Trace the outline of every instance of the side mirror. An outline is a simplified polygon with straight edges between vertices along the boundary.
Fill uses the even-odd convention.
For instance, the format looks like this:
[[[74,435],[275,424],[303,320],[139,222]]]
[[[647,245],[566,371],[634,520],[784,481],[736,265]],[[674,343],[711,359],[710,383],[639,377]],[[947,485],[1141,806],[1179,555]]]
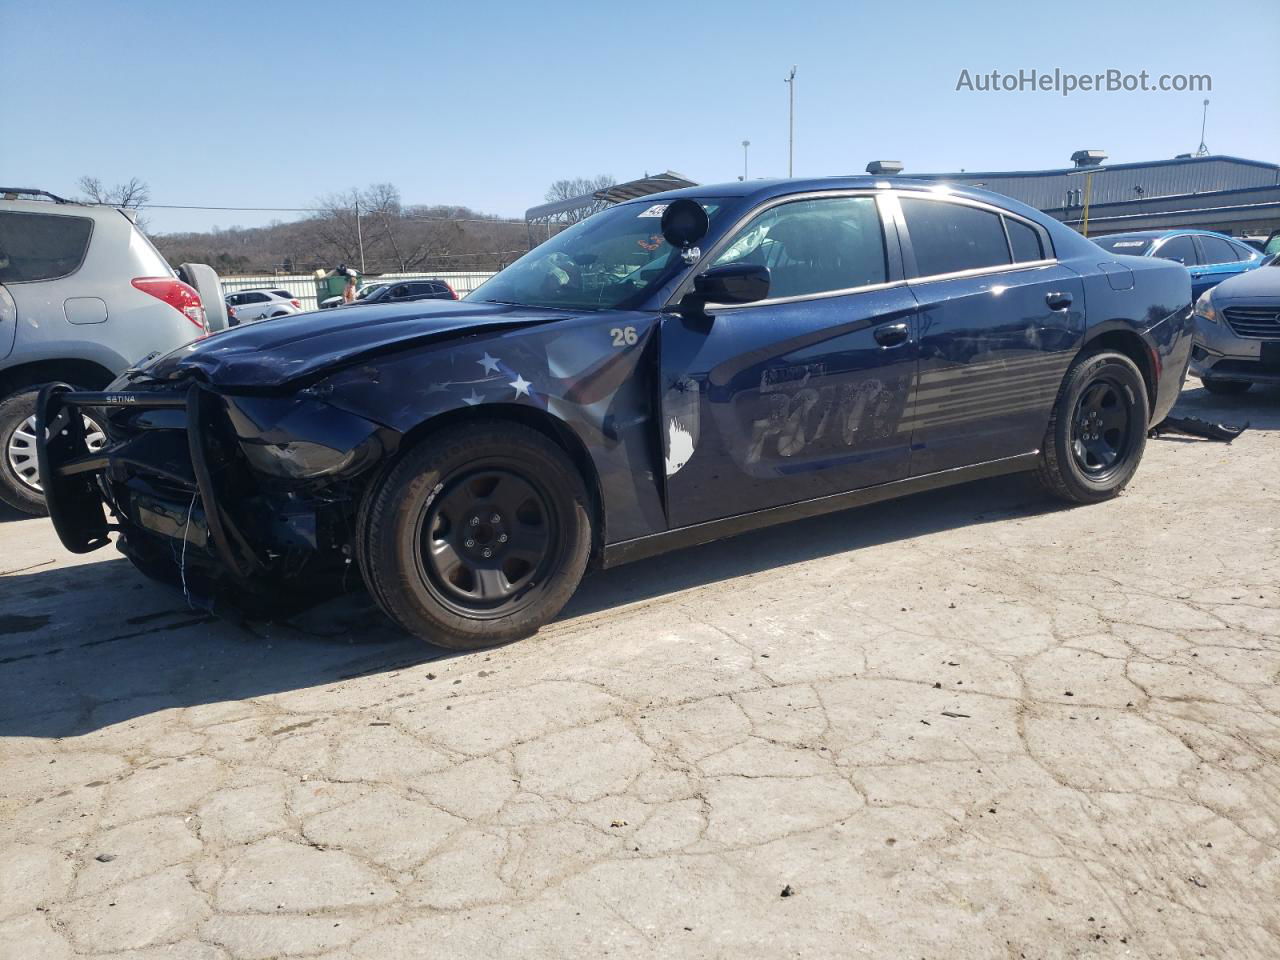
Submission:
[[[731,263],[713,267],[696,277],[694,281],[694,292],[703,302],[729,304],[748,303],[766,299],[770,285],[770,269],[762,265],[743,263]]]

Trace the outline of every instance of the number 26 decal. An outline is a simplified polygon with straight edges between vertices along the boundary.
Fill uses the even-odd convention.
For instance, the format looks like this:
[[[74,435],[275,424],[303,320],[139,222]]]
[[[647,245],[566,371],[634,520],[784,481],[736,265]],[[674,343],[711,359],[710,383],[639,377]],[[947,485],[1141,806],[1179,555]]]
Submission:
[[[613,347],[622,347],[628,345],[634,345],[638,340],[636,329],[632,326],[628,326],[623,328],[612,328],[610,332]]]

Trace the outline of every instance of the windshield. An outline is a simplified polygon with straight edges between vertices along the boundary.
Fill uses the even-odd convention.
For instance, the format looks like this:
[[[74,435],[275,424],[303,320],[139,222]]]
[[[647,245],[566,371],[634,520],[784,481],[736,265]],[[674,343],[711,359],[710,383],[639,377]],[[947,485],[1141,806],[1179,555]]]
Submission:
[[[1093,238],[1095,242],[1104,249],[1110,252],[1121,255],[1143,256],[1151,249],[1153,238],[1119,234],[1117,235],[1097,238]]]
[[[563,309],[604,310],[637,306],[686,266],[679,253],[662,238],[660,223],[666,204],[641,201],[610,207],[567,229],[537,247],[476,289],[467,299]],[[723,207],[721,200],[699,199],[713,224]]]
[[[362,300],[367,298],[384,289],[387,285],[383,284],[367,285],[359,290],[356,295],[356,300]]]

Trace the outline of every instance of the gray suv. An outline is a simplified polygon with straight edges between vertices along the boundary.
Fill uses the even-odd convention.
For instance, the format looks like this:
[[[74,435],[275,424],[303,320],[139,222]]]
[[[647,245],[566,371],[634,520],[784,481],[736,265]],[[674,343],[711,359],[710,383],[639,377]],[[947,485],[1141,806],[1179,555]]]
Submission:
[[[216,302],[219,315],[213,326],[225,325],[216,274],[204,266],[188,277],[202,289],[184,283],[125,212],[114,207],[73,203],[39,190],[0,187],[0,499],[21,511],[37,515],[45,511],[36,462],[35,399],[41,385],[58,380],[89,389],[101,389],[133,363],[154,352],[167,352],[210,332],[205,303]],[[101,433],[90,420],[90,440],[101,443]]]

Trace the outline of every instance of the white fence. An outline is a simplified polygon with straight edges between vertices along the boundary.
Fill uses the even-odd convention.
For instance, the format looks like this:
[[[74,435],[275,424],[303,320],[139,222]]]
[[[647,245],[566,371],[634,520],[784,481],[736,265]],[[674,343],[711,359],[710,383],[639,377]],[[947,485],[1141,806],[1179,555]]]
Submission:
[[[317,305],[315,278],[311,275],[273,275],[220,277],[224,294],[245,290],[266,288],[287,290],[301,302],[304,309],[315,309]],[[492,276],[494,272],[446,272],[441,273],[392,273],[365,277],[364,282],[386,282],[408,279],[436,279],[446,281],[461,299]]]

